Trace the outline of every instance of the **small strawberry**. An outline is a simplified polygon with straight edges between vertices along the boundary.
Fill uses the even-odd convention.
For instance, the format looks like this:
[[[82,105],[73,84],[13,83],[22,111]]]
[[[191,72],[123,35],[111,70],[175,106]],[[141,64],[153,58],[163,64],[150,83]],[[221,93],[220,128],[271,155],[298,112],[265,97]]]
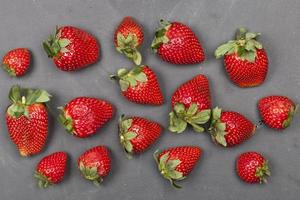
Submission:
[[[59,116],[59,120],[66,130],[72,134],[78,137],[83,138],[88,137],[96,133],[96,131],[112,118],[114,111],[113,106],[108,102],[100,99],[88,97],[77,97],[69,102],[65,107],[58,107],[63,112]]]
[[[216,49],[215,53],[216,59],[224,56],[224,60],[225,68],[230,79],[234,83],[240,87],[252,87],[257,86],[263,83],[266,77],[268,69],[268,56],[261,43],[259,43],[255,38],[261,34],[259,33],[249,32],[244,28],[240,28],[237,33],[236,40],[231,40],[224,44],[220,46]]]
[[[56,66],[60,69],[64,71],[72,71],[84,68],[91,64],[96,63],[99,58],[100,52],[100,46],[95,38],[84,30],[71,26],[63,26],[57,29],[55,35],[50,35],[48,39],[43,42],[44,49],[48,55],[48,57],[52,58]]]
[[[45,103],[50,100],[50,96],[45,90],[37,89],[29,89],[21,88],[18,86],[13,86],[10,91],[9,98],[12,103],[7,109],[6,114],[6,122],[9,134],[13,142],[14,142],[22,156],[27,156],[39,153],[45,145],[48,133],[48,115]]]
[[[148,120],[144,118],[133,116],[135,117],[126,117],[122,115],[119,122],[119,128],[120,142],[128,156],[131,157],[131,155],[140,153],[144,151],[150,147],[160,136],[162,128],[161,127],[158,123]]]
[[[122,92],[125,97],[130,101],[141,104],[146,104],[159,105],[163,104],[163,97],[157,78],[155,73],[147,66],[141,65],[143,66],[138,66],[129,71],[126,69],[122,68],[118,70],[117,75],[112,75],[110,79],[118,80]]]
[[[248,183],[254,184],[255,183],[266,183],[267,181],[266,177],[272,175],[268,166],[268,161],[260,154],[256,152],[245,152],[240,155],[237,159],[236,166],[237,173],[240,178],[244,181]]]
[[[30,52],[28,49],[24,48],[19,48],[11,50],[5,54],[3,58],[2,65],[5,71],[11,76],[16,76],[18,77],[23,75],[28,71],[30,64]]]
[[[219,108],[217,107],[213,109],[211,127],[210,125],[209,131],[213,140],[217,143],[225,147],[229,147],[234,146],[243,142],[250,138],[255,132],[256,128],[256,127],[252,122],[242,115],[236,112],[230,111],[223,111]]]
[[[169,148],[165,150],[160,153],[157,150],[154,154],[154,158],[157,162],[158,168],[161,174],[165,179],[169,180],[172,185],[177,188],[181,188],[180,186],[176,184],[176,181],[182,180],[186,178],[191,172],[197,163],[200,158],[202,151],[200,147],[194,146],[181,146],[179,147],[175,147]]]
[[[142,57],[138,49],[141,45],[144,39],[144,36],[143,31],[141,27],[132,17],[128,16],[122,20],[122,21],[117,28],[114,35],[114,43],[117,50],[119,52],[123,54],[128,58],[133,61],[136,65],[140,65],[142,60]]]
[[[283,96],[268,96],[261,99],[258,104],[258,109],[259,109],[262,120],[265,124],[271,128],[278,129],[284,129],[288,127],[289,127],[298,108],[298,105],[295,105],[295,103],[287,97]]]
[[[163,20],[160,21],[161,27],[155,32],[155,37],[151,45],[152,50],[156,53],[165,61],[174,64],[194,64],[202,62],[205,60],[205,56],[204,51],[197,37],[190,27],[181,23],[177,22],[170,22]]]
[[[109,151],[106,147],[102,146],[97,146],[88,150],[81,155],[78,160],[78,167],[82,174],[84,178],[93,182],[97,186],[103,181],[103,177],[107,176],[110,172],[111,168],[111,161],[109,153]]]
[[[182,84],[174,93],[172,97],[172,106],[173,110],[169,115],[169,131],[177,133],[182,133],[186,128],[188,123],[192,126],[195,131],[199,132],[203,132],[204,128],[200,126],[206,123],[210,118],[211,112],[210,107],[211,109],[211,98],[210,94],[209,83],[207,77],[203,75],[196,75],[194,78]]]
[[[65,174],[67,163],[67,154],[64,152],[58,152],[51,154],[43,158],[42,159],[38,164],[35,171],[34,176],[38,181],[38,186],[41,188],[46,188],[50,185],[57,184],[63,180]]]

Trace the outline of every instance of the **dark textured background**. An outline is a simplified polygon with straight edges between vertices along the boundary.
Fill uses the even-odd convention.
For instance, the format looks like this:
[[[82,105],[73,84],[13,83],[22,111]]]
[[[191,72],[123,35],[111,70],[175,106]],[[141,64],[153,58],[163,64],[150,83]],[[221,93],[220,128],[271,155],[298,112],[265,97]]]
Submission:
[[[171,96],[175,88],[198,73],[206,74],[210,80],[214,105],[219,105],[226,109],[239,111],[256,123],[259,119],[256,104],[258,99],[266,95],[279,94],[290,96],[295,102],[300,102],[299,88],[300,84],[299,56],[300,48],[300,0],[272,0],[268,1],[250,0],[142,0],[131,1],[119,0],[18,0],[1,0],[0,9],[0,54],[2,55],[9,49],[17,47],[29,47],[34,54],[32,70],[25,77],[18,79],[11,79],[4,72],[0,72],[1,109],[0,162],[0,200],[7,200],[56,200],[60,199],[71,200],[83,199],[88,200],[103,199],[141,200],[222,199],[255,199],[259,200],[274,199],[290,200],[300,198],[300,152],[299,117],[298,115],[290,128],[283,132],[277,132],[262,126],[249,141],[235,148],[225,149],[214,145],[207,134],[196,134],[190,130],[181,135],[174,135],[165,130],[161,139],[149,151],[131,160],[125,158],[118,143],[117,120],[120,113],[140,115],[159,122],[166,126]],[[50,126],[50,135],[47,146],[41,154],[30,158],[21,158],[8,136],[5,125],[4,114],[8,101],[7,94],[11,85],[16,84],[29,87],[40,87],[48,90],[53,96],[52,107],[62,105],[72,98],[85,95],[105,98],[113,103],[118,110],[113,120],[95,136],[87,139],[78,139],[67,134],[59,124],[52,122]],[[112,43],[112,37],[115,27],[125,15],[132,15],[144,26],[145,38],[143,49],[144,63],[152,67],[158,75],[166,101],[163,106],[156,107],[137,105],[126,101],[120,94],[118,86],[107,77],[120,67],[131,66],[130,62],[116,52]],[[233,37],[235,29],[242,25],[262,33],[261,40],[267,50],[270,60],[270,69],[266,82],[258,88],[241,89],[233,85],[226,77],[221,60],[213,59],[213,51],[220,43]],[[41,41],[54,31],[55,25],[70,24],[86,29],[95,35],[101,43],[101,61],[95,65],[79,72],[69,73],[59,71],[46,56],[41,47]],[[207,59],[203,64],[191,66],[174,66],[163,62],[149,51],[149,47],[156,27],[160,18],[181,21],[191,26],[201,40],[206,51]],[[174,190],[157,172],[152,156],[154,150],[176,145],[199,145],[205,150],[202,159],[189,178],[181,183],[185,187],[181,190]],[[76,167],[77,156],[88,148],[103,143],[111,148],[113,155],[113,164],[112,173],[100,188],[95,187],[81,177]],[[32,175],[37,162],[44,156],[57,150],[66,150],[71,157],[69,171],[63,183],[46,190],[38,190]],[[272,175],[267,185],[248,185],[240,181],[234,171],[235,157],[243,151],[255,150],[263,153],[270,161]]]

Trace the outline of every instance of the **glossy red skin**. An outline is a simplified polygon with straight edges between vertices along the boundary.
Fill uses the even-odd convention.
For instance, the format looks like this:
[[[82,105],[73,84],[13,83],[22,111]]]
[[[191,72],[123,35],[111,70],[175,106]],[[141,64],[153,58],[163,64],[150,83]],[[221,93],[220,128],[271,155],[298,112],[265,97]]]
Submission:
[[[165,35],[169,38],[169,42],[160,45],[157,50],[157,54],[165,61],[174,64],[194,64],[202,62],[205,60],[205,56],[204,51],[197,37],[191,29],[191,28],[181,23],[177,22],[172,22],[170,28],[167,30]]]
[[[256,152],[245,152],[247,153],[242,153],[238,158],[236,162],[236,168],[238,176],[244,181],[248,183],[254,184],[255,183],[260,183],[260,178],[255,176],[256,170],[258,167],[262,167],[263,165],[266,161],[264,157],[260,154]]]
[[[161,157],[161,156],[168,152],[169,152],[169,156],[168,160],[180,160],[181,162],[176,168],[175,170],[179,172],[183,173],[183,176],[186,176],[190,174],[193,169],[200,158],[202,154],[202,149],[196,146],[181,146],[179,147],[175,147],[169,148],[161,152],[158,157],[159,158],[158,161]]]
[[[260,85],[263,83],[266,77],[268,70],[268,57],[265,50],[263,49],[257,49],[257,56],[255,62],[248,62],[250,61],[240,59],[236,54],[232,54],[226,55],[224,57],[224,62],[226,71],[229,77],[232,82],[240,87],[252,87]]]
[[[143,66],[143,71],[146,75],[148,80],[147,82],[138,82],[138,83],[134,88],[130,87],[125,91],[122,92],[125,97],[130,101],[141,104],[146,104],[159,105],[163,104],[164,99],[157,78],[156,74],[147,66]]]
[[[71,117],[72,119],[74,132],[72,133],[76,136],[82,138],[90,136],[96,133],[97,130],[103,126],[112,118],[114,111],[113,105],[106,101],[100,99],[88,97],[77,97],[69,102],[65,107],[65,115]]]
[[[47,139],[48,131],[48,116],[46,108],[43,104],[33,104],[28,106],[29,114],[29,120],[24,116],[18,117],[20,118],[15,118],[6,113],[6,122],[8,130],[10,137],[17,147],[19,151],[22,156],[28,156],[36,154],[40,152],[44,147]]]
[[[258,107],[261,116],[264,123],[271,128],[278,129],[284,129],[283,125],[284,121],[288,118],[289,111],[290,111],[292,107],[295,107],[295,105],[292,100],[291,101],[288,97],[282,96],[268,96],[259,100]]]
[[[58,31],[62,33],[60,39],[68,39],[71,43],[66,47],[69,51],[65,53],[58,52],[60,53],[52,59],[58,68],[64,71],[72,71],[87,67],[87,66],[97,62],[99,58],[100,54],[100,46],[97,41],[92,35],[81,29],[75,27],[69,26],[62,26]]]
[[[229,147],[237,145],[245,141],[251,137],[254,133],[256,129],[256,127],[252,122],[242,115],[236,112],[228,111],[223,111],[221,114],[221,119],[220,117],[221,122],[225,123],[226,125],[226,129],[224,130],[228,133],[225,135],[225,139],[227,143],[227,147]]]
[[[42,159],[38,164],[36,168],[36,171],[48,178],[48,179],[52,184],[56,184],[62,181],[63,178],[65,174],[67,163],[67,154],[64,152],[57,152],[52,154],[51,154],[43,158]]]
[[[28,70],[30,65],[30,52],[28,49],[24,48],[16,48],[18,49],[9,50],[11,51],[7,52],[3,58],[2,63],[3,64],[10,68],[10,69],[14,71],[16,76],[21,76],[25,74]]]
[[[111,164],[110,153],[108,149],[106,147],[102,146],[97,146],[88,150],[81,155],[78,160],[78,168],[80,167],[80,163],[83,163],[84,166],[89,168],[96,167],[99,175],[100,177],[104,177],[108,175],[110,172],[111,168]]]

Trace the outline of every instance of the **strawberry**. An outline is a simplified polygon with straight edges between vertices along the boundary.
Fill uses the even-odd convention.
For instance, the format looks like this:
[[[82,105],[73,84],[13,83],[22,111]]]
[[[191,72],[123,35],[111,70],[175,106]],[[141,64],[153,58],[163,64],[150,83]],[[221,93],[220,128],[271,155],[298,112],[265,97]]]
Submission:
[[[62,113],[59,116],[59,120],[66,130],[70,133],[80,138],[88,137],[96,133],[96,131],[112,118],[114,111],[113,105],[108,102],[101,99],[94,98],[88,97],[78,97],[73,99],[69,102],[63,107],[59,107]]]
[[[240,155],[237,159],[236,164],[236,168],[238,176],[244,181],[248,183],[254,184],[255,183],[266,183],[267,181],[266,177],[271,175],[271,173],[268,165],[268,161],[260,154],[256,152],[245,152]]]
[[[151,45],[152,50],[160,56],[162,60],[174,64],[194,64],[202,62],[205,60],[205,56],[204,51],[197,37],[190,27],[181,23],[177,22],[170,22],[163,20],[160,21],[161,26],[162,27],[158,28],[155,34],[155,37]]]
[[[23,75],[28,71],[30,64],[30,56],[31,58],[30,52],[28,49],[24,48],[19,48],[11,50],[5,54],[3,58],[2,65],[5,71],[11,76],[16,76],[18,77]]]
[[[144,39],[144,36],[143,31],[141,27],[132,17],[128,16],[122,20],[122,21],[117,28],[114,35],[114,43],[117,50],[119,52],[123,54],[128,58],[133,61],[136,65],[140,65],[142,60],[142,57],[138,49],[141,45]]]
[[[259,43],[256,39],[261,33],[247,32],[246,28],[240,28],[237,33],[236,40],[231,40],[224,44],[223,44],[216,49],[215,54],[216,58],[224,57],[224,62],[226,71],[228,75],[232,82],[240,87],[252,87],[260,85],[263,83],[266,77],[268,69],[268,56],[261,43]]]
[[[268,96],[259,100],[258,107],[262,120],[265,124],[271,128],[278,129],[284,129],[290,126],[291,123],[293,119],[294,115],[297,111],[298,107],[294,102],[287,97],[283,96]]]
[[[96,63],[99,58],[100,52],[100,46],[95,38],[84,30],[71,26],[63,26],[57,29],[55,35],[50,35],[48,39],[43,42],[44,49],[48,55],[48,57],[52,58],[56,66],[60,69],[64,71],[72,71],[84,68],[91,64]]]
[[[162,128],[161,127],[158,123],[145,119],[145,118],[133,116],[134,117],[126,117],[122,115],[119,122],[119,128],[120,142],[124,149],[125,153],[131,157],[131,155],[140,153],[144,151],[150,147],[160,136]]]
[[[210,125],[209,131],[213,140],[217,143],[225,147],[231,147],[241,143],[247,140],[248,139],[255,133],[256,127],[252,122],[242,115],[236,112],[230,111],[223,111],[219,108],[217,107],[213,109],[212,116],[211,127]]]
[[[22,156],[27,156],[39,153],[45,145],[48,133],[48,115],[45,103],[50,100],[50,96],[45,90],[37,89],[29,89],[21,88],[18,86],[13,86],[10,91],[9,98],[12,103],[7,109],[6,114],[6,122],[9,134],[13,142],[14,142]]]
[[[141,65],[143,66],[138,66],[129,71],[126,69],[122,68],[118,70],[117,75],[111,75],[111,79],[118,80],[122,92],[125,97],[130,101],[141,104],[146,104],[159,105],[163,104],[164,99],[155,73],[147,66]]]
[[[206,76],[199,74],[190,80],[182,84],[174,93],[172,97],[172,106],[173,110],[169,115],[169,131],[177,133],[182,133],[186,128],[188,123],[192,126],[195,131],[199,132],[203,132],[204,128],[200,126],[206,123],[210,118],[211,112],[210,107],[211,109],[211,99],[208,79]]]
[[[36,168],[36,170],[34,174],[35,178],[37,178],[38,182],[38,186],[41,188],[46,188],[50,185],[57,184],[62,181],[63,178],[65,174],[67,163],[67,154],[64,152],[57,152],[55,153],[54,153],[44,157],[38,164]]]
[[[163,150],[160,154],[157,150],[154,154],[154,159],[155,159],[158,166],[158,168],[161,174],[165,179],[169,180],[172,185],[177,188],[180,188],[180,186],[176,184],[176,181],[182,180],[186,178],[191,172],[200,158],[202,151],[200,147],[194,146],[182,146],[178,147],[174,147]]]
[[[96,185],[98,185],[103,181],[103,177],[107,176],[110,172],[111,168],[111,161],[109,153],[109,151],[106,147],[102,146],[97,146],[88,150],[81,155],[78,160],[78,167],[82,174],[84,178],[91,181]]]

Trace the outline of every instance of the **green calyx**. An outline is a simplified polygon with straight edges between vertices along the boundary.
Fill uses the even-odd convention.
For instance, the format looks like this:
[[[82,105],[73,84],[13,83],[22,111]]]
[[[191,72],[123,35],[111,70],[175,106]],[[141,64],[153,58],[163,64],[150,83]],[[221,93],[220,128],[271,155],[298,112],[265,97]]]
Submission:
[[[292,106],[288,114],[288,118],[284,121],[282,126],[284,127],[282,128],[286,128],[289,127],[292,121],[294,116],[297,112],[299,107],[299,105],[294,105],[296,106]]]
[[[189,108],[184,108],[186,107],[182,104],[180,103],[176,103],[174,107],[173,111],[169,113],[169,129],[171,132],[178,133],[182,133],[186,128],[188,123],[189,124],[190,124],[196,132],[203,132],[204,128],[201,126],[209,121],[211,114],[211,110],[209,109],[198,111],[198,107],[196,103],[192,103]]]
[[[219,144],[220,144],[225,147],[227,146],[227,141],[226,143],[225,135],[228,133],[224,130],[226,130],[226,124],[222,122],[221,121],[220,119],[222,111],[220,108],[217,107],[213,109],[212,114],[212,119],[211,124],[209,129],[209,133],[210,133],[213,140]]]
[[[271,175],[271,172],[268,165],[268,161],[265,161],[262,166],[256,168],[255,176],[259,178],[260,179],[260,183],[267,183],[267,177]]]
[[[58,117],[58,120],[67,131],[72,134],[74,133],[73,125],[73,121],[71,117],[66,113],[64,107],[58,107],[58,108],[60,111],[61,112]]]
[[[6,64],[2,64],[2,67],[4,70],[5,71],[11,76],[14,77],[16,77],[16,74],[14,69],[10,67],[8,67],[10,66]]]
[[[84,178],[93,182],[94,185],[99,186],[103,181],[102,177],[98,174],[98,172],[97,167],[88,167],[83,164],[83,162],[80,162],[79,166],[79,170],[80,170]]]
[[[34,176],[38,181],[38,184],[39,188],[44,189],[51,185],[52,185],[52,184],[48,178],[39,172],[35,171]]]
[[[136,138],[137,134],[137,133],[130,131],[129,130],[132,125],[132,122],[133,120],[129,118],[125,118],[124,114],[123,116],[122,114],[119,121],[119,134],[120,142],[124,150],[124,151],[128,157],[129,158],[131,158],[133,154],[133,146],[131,142],[132,139]]]
[[[236,35],[236,40],[231,40],[224,44],[223,44],[216,49],[215,54],[215,58],[219,58],[225,55],[234,54],[235,52],[240,59],[249,61],[250,62],[255,62],[256,54],[257,49],[262,49],[263,47],[261,43],[256,40],[256,38],[261,34],[259,33],[253,32],[249,32],[244,28],[239,28]]]
[[[156,30],[155,35],[155,37],[153,41],[152,42],[151,47],[154,52],[156,52],[160,45],[169,42],[169,38],[166,35],[167,30],[171,27],[171,23],[162,19],[160,21],[160,27]]]
[[[140,83],[144,83],[148,81],[148,79],[146,75],[143,71],[143,67],[145,66],[138,66],[129,71],[127,69],[123,68],[119,69],[117,73],[117,75],[111,75],[110,78],[114,80],[118,80],[119,82],[120,87],[123,92],[126,91],[129,87],[133,88],[137,86],[139,82]]]

